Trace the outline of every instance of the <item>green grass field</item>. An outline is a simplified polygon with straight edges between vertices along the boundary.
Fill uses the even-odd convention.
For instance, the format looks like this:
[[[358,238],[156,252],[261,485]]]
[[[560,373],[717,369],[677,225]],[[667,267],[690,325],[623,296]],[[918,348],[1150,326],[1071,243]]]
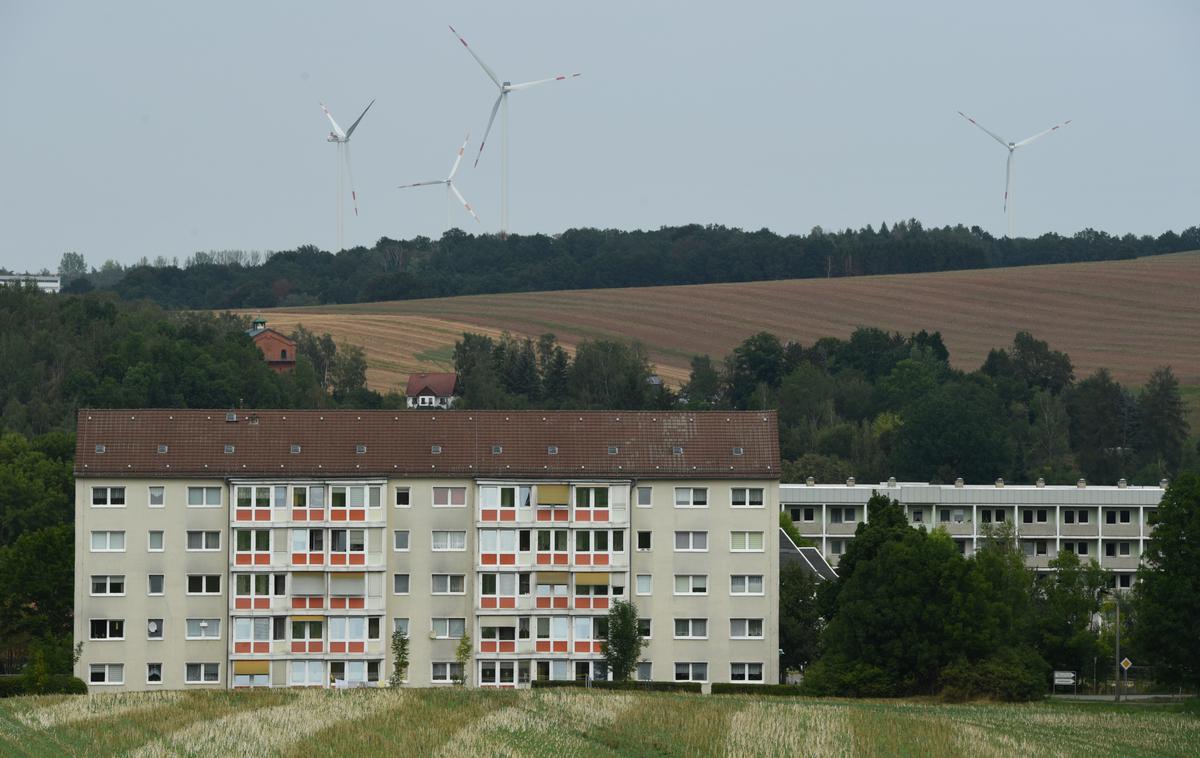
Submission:
[[[199,692],[26,697],[0,700],[0,755],[276,755],[299,756],[365,754],[474,756],[693,755],[755,755],[1086,756],[1200,755],[1200,719],[1180,712],[1177,706],[1044,703],[946,705],[905,701],[858,701],[557,690],[506,692],[438,688],[434,690]]]

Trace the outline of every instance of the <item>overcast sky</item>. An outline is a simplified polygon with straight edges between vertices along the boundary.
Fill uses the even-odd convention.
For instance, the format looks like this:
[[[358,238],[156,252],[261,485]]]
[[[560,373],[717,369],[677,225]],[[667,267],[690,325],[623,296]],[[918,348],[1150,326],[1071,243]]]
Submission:
[[[451,223],[472,231],[495,232],[499,220],[499,141],[495,132],[477,169],[470,166],[497,90],[446,27],[452,23],[500,77],[517,82],[577,71],[583,76],[511,95],[511,229],[552,234],[573,227],[653,228],[695,222],[795,233],[917,218],[927,225],[975,224],[1002,235],[1005,149],[956,115],[960,109],[1014,142],[1068,118],[1070,126],[1018,152],[1013,166],[1017,235],[1097,229],[1152,234],[1200,223],[1200,44],[1200,4],[1189,0],[1146,2],[861,3],[857,2],[524,2],[250,3],[0,1],[0,266],[18,270],[55,269],[63,250],[78,250],[94,266],[107,258],[184,257],[198,250],[335,247],[336,150],[317,102],[324,100],[345,128],[372,97],[378,100],[352,139],[360,216],[347,209],[345,243],[370,245],[380,237],[440,236],[446,224],[445,192],[436,187],[399,191],[396,184],[444,177],[467,130],[473,135],[457,184],[483,220],[477,225],[456,206]]]

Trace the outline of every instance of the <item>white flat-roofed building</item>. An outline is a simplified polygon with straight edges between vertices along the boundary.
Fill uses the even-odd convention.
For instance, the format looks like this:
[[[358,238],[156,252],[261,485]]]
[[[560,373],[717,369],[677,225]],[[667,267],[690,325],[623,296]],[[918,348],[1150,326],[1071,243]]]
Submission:
[[[48,293],[54,294],[59,292],[61,288],[61,280],[59,276],[53,275],[15,274],[13,275],[0,275],[0,285],[8,285],[31,284],[36,286],[41,290]]]

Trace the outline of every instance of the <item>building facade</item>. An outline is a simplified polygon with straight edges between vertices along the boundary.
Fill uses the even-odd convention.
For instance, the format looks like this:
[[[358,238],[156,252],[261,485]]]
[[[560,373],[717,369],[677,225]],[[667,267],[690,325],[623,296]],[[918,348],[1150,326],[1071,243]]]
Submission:
[[[941,528],[948,532],[965,555],[971,555],[990,530],[1009,523],[1030,567],[1044,570],[1061,551],[1072,551],[1085,561],[1095,558],[1103,568],[1111,570],[1116,587],[1131,587],[1166,482],[1157,487],[1094,486],[1082,481],[1075,486],[1011,485],[1001,481],[988,485],[942,485],[891,481],[878,484],[856,484],[851,480],[846,484],[781,484],[780,500],[799,532],[818,547],[834,567],[860,522],[867,520],[866,503],[875,491],[901,502],[913,527]]]
[[[647,644],[636,676],[661,681],[777,681],[777,623],[779,467],[776,420],[772,413],[549,412],[217,411],[173,410],[83,411],[79,413],[76,464],[76,640],[85,643],[76,673],[95,690],[307,686],[376,686],[392,673],[390,637],[398,629],[410,640],[408,684],[429,687],[465,678],[471,686],[522,687],[537,679],[606,678],[603,651],[609,607],[618,599],[636,602]],[[471,638],[471,657],[462,671],[454,654],[464,634]]]
[[[297,343],[282,333],[266,326],[266,321],[262,319],[257,319],[252,322],[252,328],[245,332],[258,348],[271,369],[277,373],[287,373],[295,368],[297,357]]]

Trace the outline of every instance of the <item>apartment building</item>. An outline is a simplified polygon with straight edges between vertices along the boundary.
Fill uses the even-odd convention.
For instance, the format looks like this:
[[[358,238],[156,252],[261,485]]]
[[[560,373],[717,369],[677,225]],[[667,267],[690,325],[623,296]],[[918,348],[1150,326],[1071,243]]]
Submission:
[[[1114,585],[1124,588],[1131,586],[1153,523],[1153,518],[1166,486],[1131,487],[1122,482],[1115,486],[1093,486],[1082,480],[1074,486],[1012,485],[999,480],[989,485],[967,485],[960,480],[950,485],[890,481],[877,484],[858,484],[852,479],[843,484],[818,484],[810,479],[807,483],[780,485],[780,500],[801,534],[814,542],[834,567],[860,522],[867,520],[866,503],[875,491],[901,502],[913,527],[943,528],[966,556],[972,554],[987,531],[998,525],[1011,524],[1030,568],[1043,569],[1062,551],[1072,551],[1085,561],[1095,558],[1102,567],[1113,572]]]
[[[643,680],[773,682],[778,677],[777,624],[779,465],[776,419],[773,413],[272,411],[86,410],[79,412],[76,460],[76,639],[85,643],[77,672],[95,691],[278,686],[377,686],[392,672],[390,637],[398,629],[410,639],[408,685],[446,685],[461,677],[474,686],[522,687],[537,679],[607,678],[602,652],[609,608],[618,598],[636,602],[647,645],[636,675]],[[464,634],[471,638],[472,658],[462,672],[454,655]]]

